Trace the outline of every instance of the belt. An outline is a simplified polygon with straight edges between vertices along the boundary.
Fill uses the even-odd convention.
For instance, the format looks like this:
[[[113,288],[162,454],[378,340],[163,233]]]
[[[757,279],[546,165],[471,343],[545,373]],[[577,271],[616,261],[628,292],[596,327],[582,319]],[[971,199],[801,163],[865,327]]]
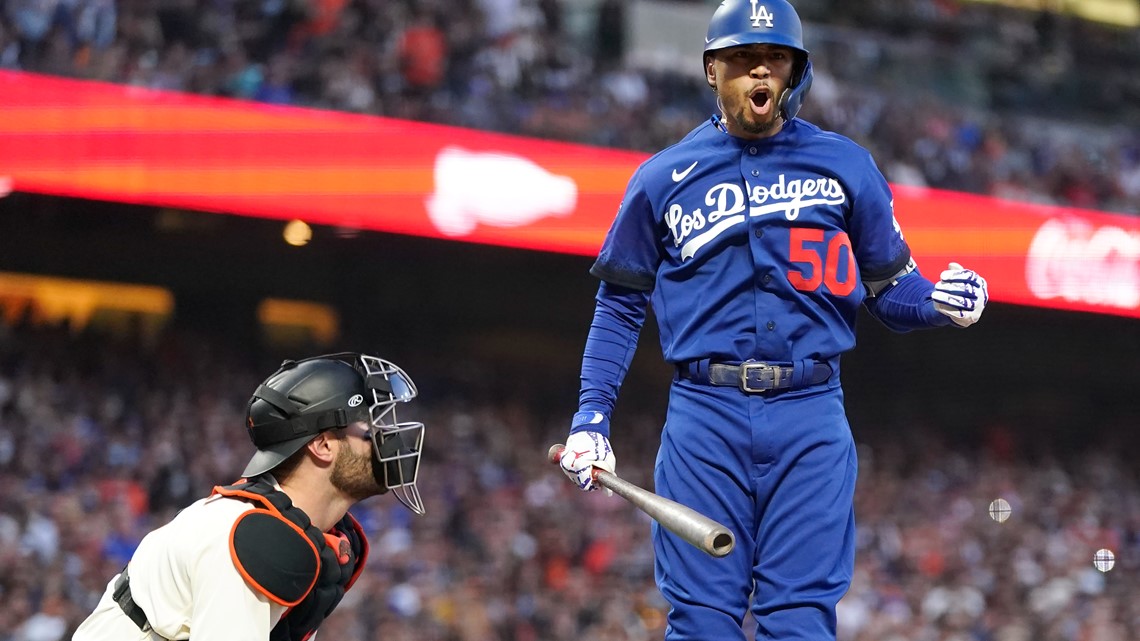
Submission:
[[[737,387],[747,393],[762,393],[777,390],[786,390],[797,389],[823,383],[831,377],[833,370],[830,363],[808,359],[801,360],[791,364],[773,364],[751,360],[738,364],[719,363],[711,362],[706,359],[677,364],[678,378],[702,384]]]
[[[145,613],[134,601],[130,590],[128,572],[126,567],[116,580],[112,595],[115,602],[119,605],[122,610],[142,631],[147,632],[151,629]]]

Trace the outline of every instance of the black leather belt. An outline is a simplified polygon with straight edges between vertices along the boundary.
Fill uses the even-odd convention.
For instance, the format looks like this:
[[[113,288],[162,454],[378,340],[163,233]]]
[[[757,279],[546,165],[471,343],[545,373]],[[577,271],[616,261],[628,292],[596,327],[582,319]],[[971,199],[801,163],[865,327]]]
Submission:
[[[130,590],[128,572],[125,567],[115,583],[112,595],[114,600],[128,617],[144,632],[150,631],[150,626],[145,613],[134,601]]]
[[[748,361],[738,364],[717,363],[701,360],[677,365],[678,376],[683,379],[698,383],[720,386],[730,386],[737,387],[747,393],[761,393],[777,390],[797,389],[822,383],[828,380],[833,372],[832,367],[826,362],[807,360],[800,361],[793,364],[773,364],[756,361]]]

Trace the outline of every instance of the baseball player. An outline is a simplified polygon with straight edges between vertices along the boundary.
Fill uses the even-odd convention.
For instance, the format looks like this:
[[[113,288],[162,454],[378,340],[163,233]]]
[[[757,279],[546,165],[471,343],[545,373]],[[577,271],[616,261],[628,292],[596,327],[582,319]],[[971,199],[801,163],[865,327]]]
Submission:
[[[891,190],[868,152],[853,142],[796,117],[813,79],[798,14],[786,0],[726,0],[713,13],[704,42],[704,69],[720,111],[673,145],[644,162],[630,178],[623,201],[590,273],[602,279],[582,361],[579,411],[574,416],[560,466],[583,490],[592,490],[591,467],[614,470],[615,458],[609,442],[609,419],[651,301],[658,321],[664,359],[677,366],[654,470],[655,492],[696,509],[733,529],[738,544],[729,556],[714,560],[657,525],[653,530],[656,581],[668,603],[667,640],[743,639],[742,622],[750,606],[762,639],[836,639],[836,603],[849,587],[854,563],[854,490],[858,463],[840,388],[840,355],[855,345],[854,325],[859,304],[894,331],[977,322],[988,299],[985,279],[953,262],[934,284],[919,272],[893,213]]]
[[[303,641],[310,638],[360,575],[368,555],[367,537],[347,509],[360,500],[390,491],[417,515],[424,512],[416,484],[424,424],[396,421],[396,404],[411,401],[418,392],[405,372],[389,361],[363,354],[340,353],[287,362],[257,388],[249,402],[247,416],[248,433],[257,449],[237,484],[215,487],[211,495],[185,508],[173,520],[145,536],[126,568],[112,580],[92,614],[77,628],[73,641],[179,640],[210,641]]]

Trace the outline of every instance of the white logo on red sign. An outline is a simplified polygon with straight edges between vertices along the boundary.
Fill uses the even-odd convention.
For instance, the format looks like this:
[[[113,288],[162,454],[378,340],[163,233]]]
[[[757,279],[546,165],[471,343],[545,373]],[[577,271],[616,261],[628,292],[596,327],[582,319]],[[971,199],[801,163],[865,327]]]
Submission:
[[[448,236],[464,236],[473,232],[478,224],[503,228],[526,226],[546,217],[571,215],[578,205],[578,186],[571,177],[555,174],[528,158],[512,153],[488,151],[472,151],[448,145],[436,157],[434,167],[434,190],[424,203],[430,219],[440,232]]]
[[[1059,298],[1067,301],[1129,309],[1140,307],[1140,232],[1126,230],[1112,225],[1094,226],[1081,219],[1050,219],[1039,228],[1029,248],[1026,266],[1026,278],[1029,289],[1037,298],[1045,300]]]

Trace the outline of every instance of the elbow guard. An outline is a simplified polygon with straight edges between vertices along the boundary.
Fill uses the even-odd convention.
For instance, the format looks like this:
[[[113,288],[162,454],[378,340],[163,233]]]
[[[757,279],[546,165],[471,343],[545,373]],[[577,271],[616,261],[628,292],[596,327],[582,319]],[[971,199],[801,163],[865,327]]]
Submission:
[[[908,274],[917,270],[917,266],[913,258],[909,258],[903,267],[893,274],[885,278],[879,279],[871,279],[863,280],[863,284],[866,290],[867,297],[876,297],[885,290],[897,284],[898,280]]]

